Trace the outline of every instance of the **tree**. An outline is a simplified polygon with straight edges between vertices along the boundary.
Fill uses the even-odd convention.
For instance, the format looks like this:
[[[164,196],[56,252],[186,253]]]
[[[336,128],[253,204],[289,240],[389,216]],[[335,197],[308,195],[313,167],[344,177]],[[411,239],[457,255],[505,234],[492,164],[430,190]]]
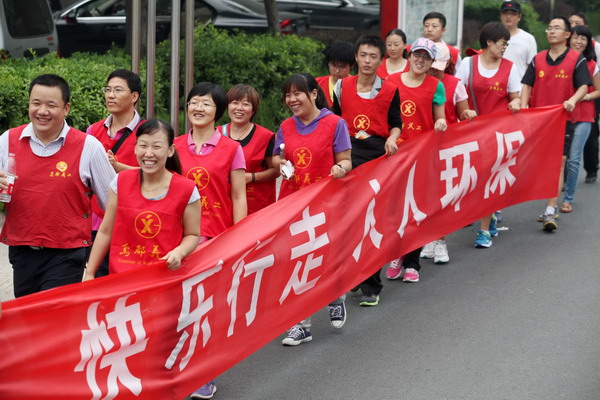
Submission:
[[[281,32],[281,28],[279,24],[278,9],[276,2],[276,0],[264,0],[266,15],[267,15],[269,30],[276,34]]]

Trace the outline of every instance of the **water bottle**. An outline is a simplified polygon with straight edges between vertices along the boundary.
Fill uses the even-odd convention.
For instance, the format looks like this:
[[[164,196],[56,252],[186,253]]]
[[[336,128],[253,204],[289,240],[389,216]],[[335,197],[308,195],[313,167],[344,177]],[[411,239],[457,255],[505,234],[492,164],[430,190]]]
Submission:
[[[14,185],[16,174],[16,170],[15,155],[12,153],[10,153],[8,158],[4,172],[7,174],[6,180],[8,181],[8,188],[6,189],[0,190],[0,202],[7,203],[11,201]]]

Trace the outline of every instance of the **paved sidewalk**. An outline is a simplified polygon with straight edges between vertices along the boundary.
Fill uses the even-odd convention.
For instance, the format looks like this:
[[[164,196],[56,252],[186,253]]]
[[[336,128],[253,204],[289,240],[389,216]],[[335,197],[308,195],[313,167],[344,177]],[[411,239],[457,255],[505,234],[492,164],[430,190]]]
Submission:
[[[13,285],[12,268],[8,260],[8,246],[0,244],[0,302],[6,301],[14,298],[13,289]],[[0,229],[4,221],[4,214],[0,212]]]

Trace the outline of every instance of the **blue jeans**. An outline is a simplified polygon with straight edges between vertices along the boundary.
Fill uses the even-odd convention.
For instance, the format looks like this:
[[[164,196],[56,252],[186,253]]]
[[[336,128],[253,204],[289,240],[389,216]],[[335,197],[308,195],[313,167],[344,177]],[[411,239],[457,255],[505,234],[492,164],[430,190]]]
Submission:
[[[570,203],[573,201],[579,173],[582,157],[584,147],[591,130],[591,122],[577,122],[575,125],[569,155],[566,161],[566,172],[564,201]]]

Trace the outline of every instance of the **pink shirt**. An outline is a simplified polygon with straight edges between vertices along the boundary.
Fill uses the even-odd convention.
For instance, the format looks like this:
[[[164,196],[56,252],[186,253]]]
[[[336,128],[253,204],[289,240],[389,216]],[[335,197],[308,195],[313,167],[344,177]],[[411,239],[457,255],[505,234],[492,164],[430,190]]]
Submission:
[[[216,130],[209,140],[201,145],[199,152],[195,143],[192,137],[192,131],[190,130],[187,141],[189,151],[194,154],[201,155],[206,155],[210,154],[217,145],[219,141],[222,136],[218,130]],[[242,147],[238,146],[231,166],[231,170],[246,169],[246,165]]]

